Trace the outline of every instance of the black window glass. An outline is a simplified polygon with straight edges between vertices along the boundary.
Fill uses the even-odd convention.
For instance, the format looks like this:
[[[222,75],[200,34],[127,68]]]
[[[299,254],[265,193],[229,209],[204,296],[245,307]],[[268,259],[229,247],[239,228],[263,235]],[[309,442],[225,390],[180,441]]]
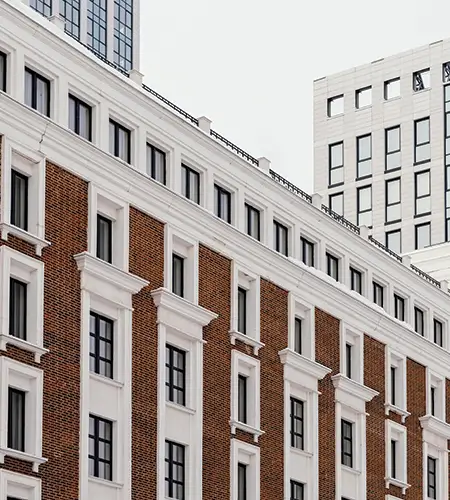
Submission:
[[[69,129],[87,140],[91,141],[92,137],[92,108],[87,104],[73,95],[69,95]]]
[[[240,333],[247,334],[247,290],[241,287],[238,287],[238,330]]]
[[[245,204],[246,212],[246,233],[252,237],[259,241],[260,239],[260,211],[254,207],[247,203]]]
[[[133,0],[114,0],[114,61],[119,67],[128,72],[132,69],[133,63]]]
[[[186,352],[166,343],[166,361],[165,365],[166,371],[166,400],[184,406],[186,405]]]
[[[274,249],[283,255],[288,256],[288,228],[284,225],[278,222],[279,221],[274,221],[273,225]]]
[[[88,0],[87,5],[87,41],[88,45],[95,53],[105,59],[107,55],[107,0]]]
[[[434,319],[433,324],[434,322],[434,342],[438,345],[442,347],[443,347],[443,324],[440,320]]]
[[[405,299],[402,297],[396,294],[394,294],[394,312],[395,318],[401,321],[405,321]]]
[[[302,354],[302,319],[297,317],[295,318],[294,343],[294,351],[298,353],[298,354]]]
[[[351,283],[351,290],[355,291],[360,294],[362,294],[362,273],[359,271],[351,267],[350,269]]]
[[[39,74],[25,67],[25,104],[46,116],[50,116],[50,81]]]
[[[214,211],[215,215],[226,222],[231,223],[231,193],[225,189],[221,186],[215,184],[214,189]]]
[[[28,177],[15,170],[11,170],[11,223],[16,226],[26,231],[28,230],[28,210],[29,184]]]
[[[27,284],[11,277],[10,282],[10,286],[9,331],[10,335],[23,340],[27,340]]]
[[[147,144],[147,166],[146,164],[147,174],[149,175],[155,180],[165,185],[166,183],[166,153],[161,150],[150,144]]]
[[[169,441],[165,441],[165,497],[170,499],[183,500],[185,499],[185,447],[176,443]]]
[[[113,377],[113,362],[114,348],[113,344],[114,338],[114,323],[110,319],[93,312],[90,312],[90,371],[112,379]]]
[[[131,131],[126,128],[118,123],[110,119],[110,153],[128,163],[131,163]]]
[[[6,92],[7,88],[7,55],[2,52],[0,52],[0,91],[2,91]]]
[[[314,247],[315,247],[314,243],[303,237],[301,237],[302,255],[302,262],[306,265],[312,267],[314,267],[315,257]]]
[[[97,213],[97,256],[98,258],[112,264],[112,238],[113,224],[111,220]]]
[[[198,204],[200,203],[200,174],[196,171],[186,165],[182,165],[182,193],[185,197]]]
[[[112,469],[113,445],[113,423],[105,419],[96,416],[90,415],[89,420],[89,475],[95,477],[107,480],[112,480],[113,476]]]
[[[25,416],[26,392],[10,387],[8,389],[8,441],[7,446],[12,449],[24,452],[25,450]]]
[[[177,254],[173,254],[172,259],[172,292],[180,297],[184,297],[184,289],[185,285],[184,282],[184,278],[185,270],[184,269],[185,259]]]
[[[238,380],[238,421],[243,423],[247,423],[247,417],[248,419],[247,410],[247,377],[239,373]]]
[[[247,500],[247,465],[242,463],[238,463],[238,499],[236,500]]]
[[[343,419],[341,421],[341,463],[344,465],[353,468],[353,424],[350,422]]]
[[[291,447],[303,450],[304,448],[304,402],[292,397],[290,399],[290,423]]]

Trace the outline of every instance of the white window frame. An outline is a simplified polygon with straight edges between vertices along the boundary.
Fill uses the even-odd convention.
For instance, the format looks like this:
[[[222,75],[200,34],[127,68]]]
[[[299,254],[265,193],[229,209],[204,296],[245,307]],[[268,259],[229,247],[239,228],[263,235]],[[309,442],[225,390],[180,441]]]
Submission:
[[[109,109],[108,121],[106,125],[107,127],[107,146],[106,151],[113,158],[129,166],[135,166],[139,157],[137,148],[144,146],[140,143],[138,147],[139,139],[139,128],[137,124],[127,118],[124,118],[123,114],[116,113],[113,109]],[[130,164],[118,156],[115,156],[111,151],[110,134],[109,129],[111,120],[126,129],[130,135]]]
[[[258,442],[258,438],[264,433],[260,427],[260,363],[258,359],[244,354],[236,350],[232,350],[231,357],[231,415],[230,424],[232,434],[236,434],[237,429],[253,434],[254,442]],[[238,377],[240,374],[247,377],[247,423],[240,422],[238,418]]]
[[[315,361],[315,309],[313,305],[301,300],[290,291],[288,302],[288,313],[289,317],[288,324],[288,348],[294,351],[295,343],[295,319],[298,318],[302,321],[302,356],[303,356]]]
[[[323,270],[327,276],[334,280],[334,277],[328,275],[327,262],[327,254],[337,259],[338,271],[338,279],[334,281],[338,283],[344,281],[344,265],[345,257],[341,253],[336,251],[328,246],[325,246],[324,268]]]
[[[0,499],[4,500],[8,497],[18,498],[22,498],[25,500],[41,500],[41,479],[34,477],[21,474],[3,469],[0,469]]]
[[[268,232],[266,222],[268,219],[272,225],[273,223],[272,217],[269,217],[267,211],[267,206],[261,204],[261,202],[250,196],[246,193],[244,200],[244,206],[242,207],[243,219],[243,225],[242,230],[244,231],[245,235],[252,239],[268,246],[272,249],[272,241],[268,241]],[[246,205],[250,205],[254,209],[259,210],[259,235],[261,237],[257,240],[248,234],[247,220],[247,210]],[[273,231],[270,231],[271,236]]]
[[[215,204],[215,199],[214,201],[215,193],[214,186],[217,185],[230,193],[230,213],[231,217],[230,221],[230,225],[237,226],[237,209],[238,191],[237,187],[229,182],[228,180],[213,174],[212,181],[212,190],[211,211],[216,215],[214,208]]]
[[[231,439],[231,500],[238,500],[238,464],[243,462],[247,467],[247,496],[248,500],[258,500],[260,497],[260,448],[256,446],[245,443],[236,439]]]
[[[146,133],[145,148],[145,162],[143,167],[143,171],[147,177],[160,184],[160,183],[152,178],[150,173],[147,172],[147,163],[148,159],[147,157],[148,153],[147,144],[148,144],[156,148],[165,153],[165,164],[166,168],[165,177],[166,182],[165,185],[171,189],[173,189],[173,172],[175,168],[174,162],[175,158],[174,147],[169,145],[164,139],[155,136],[147,131]]]
[[[180,164],[176,166],[178,170],[180,194],[187,200],[195,205],[205,207],[206,203],[206,197],[211,194],[206,191],[208,171],[199,161],[193,160],[191,156],[187,156],[183,151],[180,154]],[[183,165],[198,173],[199,177],[199,201],[198,205],[195,201],[191,200],[183,195],[183,185],[184,181],[182,165]]]
[[[364,334],[356,329],[346,325],[342,320],[340,323],[340,373],[346,376],[347,359],[346,358],[346,344],[352,345],[352,362],[351,364],[352,380],[362,385],[364,384]]]
[[[385,413],[387,416],[391,412],[395,413],[401,416],[401,422],[404,423],[406,419],[410,414],[407,410],[407,367],[406,356],[393,350],[387,345],[385,347],[385,393],[386,397],[385,406]],[[393,406],[391,403],[391,368],[392,366],[396,368],[397,372],[396,393],[398,404]]]
[[[386,461],[385,459],[386,467],[385,477],[386,489],[391,485],[396,486],[402,489],[402,494],[405,495],[407,490],[410,486],[407,482],[407,429],[406,427],[388,419],[385,422],[385,433],[386,439],[385,443]],[[391,475],[391,440],[395,440],[398,444],[397,449],[397,466],[398,478],[393,478]]]
[[[35,362],[39,363],[42,355],[49,351],[43,347],[43,307],[44,285],[44,263],[3,245],[0,249],[0,301],[1,327],[0,342],[0,350],[6,350],[8,344],[33,353],[35,357]],[[10,295],[10,277],[16,278],[27,284],[27,341],[9,335]]]
[[[430,309],[420,302],[414,300],[412,312],[411,325],[415,332],[415,309],[419,309],[423,314],[423,320],[424,326],[423,337],[432,341],[432,335],[430,335],[430,318],[432,314],[430,316]],[[421,334],[416,332],[419,336]]]
[[[445,422],[446,416],[446,379],[443,377],[431,371],[429,367],[426,367],[426,414],[431,416],[431,387],[434,387],[436,390],[435,413],[434,417]]]
[[[0,419],[3,424],[0,429],[0,463],[4,463],[5,456],[14,458],[32,463],[34,473],[38,472],[39,466],[47,461],[42,455],[42,424],[43,402],[43,371],[36,368],[3,356],[0,359],[0,409],[1,407]],[[7,445],[8,397],[8,389],[10,385],[27,393],[25,408],[25,452],[9,449]]]
[[[430,340],[434,343],[434,320],[439,321],[442,325],[442,344],[442,348],[448,350],[448,321],[444,319],[444,316],[434,311],[432,315],[430,312]]]
[[[302,230],[301,229],[299,237],[300,261],[304,266],[308,265],[303,263],[303,247],[302,238],[313,244],[314,259],[314,263],[313,267],[319,270],[324,270],[324,266],[325,252],[322,252],[323,248],[323,244],[321,240],[316,236],[309,232]]]
[[[41,256],[43,248],[47,247],[50,243],[45,240],[45,185],[46,157],[41,153],[13,142],[4,136],[2,147],[2,163],[0,213],[1,238],[7,242],[9,233],[29,243],[35,247],[36,255]],[[11,224],[11,173],[13,169],[28,177],[28,232]]]

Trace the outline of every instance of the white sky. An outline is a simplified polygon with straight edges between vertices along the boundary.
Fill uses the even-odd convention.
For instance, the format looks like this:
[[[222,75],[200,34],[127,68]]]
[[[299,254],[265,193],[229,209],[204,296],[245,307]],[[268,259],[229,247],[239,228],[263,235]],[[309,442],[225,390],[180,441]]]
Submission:
[[[211,0],[141,0],[142,27],[141,66],[146,84],[195,116],[205,115],[211,120],[214,129],[255,157],[265,156],[271,160],[272,168],[308,192],[313,191],[312,140],[312,84],[314,79],[444,38],[450,37],[450,2],[446,0],[320,0],[313,1],[299,0],[229,0],[222,2]]]

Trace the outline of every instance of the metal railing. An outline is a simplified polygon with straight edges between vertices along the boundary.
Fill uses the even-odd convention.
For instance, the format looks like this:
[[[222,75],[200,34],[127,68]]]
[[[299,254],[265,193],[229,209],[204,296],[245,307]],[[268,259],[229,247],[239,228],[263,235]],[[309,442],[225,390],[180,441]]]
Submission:
[[[312,204],[312,197],[308,194],[284,178],[279,174],[274,171],[275,170],[270,169],[269,172],[270,176],[277,182],[292,192],[308,202]]]
[[[401,263],[402,263],[402,257],[394,252],[377,240],[370,235],[369,237],[369,241],[370,241],[376,246],[381,249],[388,254]]]
[[[327,206],[323,204],[322,205],[321,207],[324,212],[336,221],[345,227],[353,232],[358,235],[360,234],[360,228],[349,221],[342,216],[332,210]]]
[[[258,160],[230,141],[215,131],[211,129],[210,132],[210,136],[223,143],[238,155],[254,165],[258,166],[259,164]]]
[[[424,279],[435,286],[439,288],[441,287],[440,282],[432,277],[431,276],[412,264],[410,266],[413,271],[415,272]]]

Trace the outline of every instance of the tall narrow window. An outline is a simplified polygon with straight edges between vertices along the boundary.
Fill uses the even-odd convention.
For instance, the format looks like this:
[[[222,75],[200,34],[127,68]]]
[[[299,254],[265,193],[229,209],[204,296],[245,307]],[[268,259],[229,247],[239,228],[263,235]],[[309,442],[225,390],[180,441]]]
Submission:
[[[170,441],[165,441],[165,497],[170,499],[183,500],[185,499],[185,447]]]
[[[429,456],[427,458],[427,494],[428,498],[433,499],[437,499],[437,459]]]
[[[254,207],[247,203],[245,204],[246,214],[246,233],[252,237],[259,241],[260,239],[260,211]]]
[[[50,116],[50,81],[44,77],[28,68],[25,68],[25,104],[29,106],[45,116]]]
[[[434,330],[434,343],[435,343],[441,347],[443,347],[443,323],[439,320],[435,318],[434,318],[433,322]]]
[[[230,224],[231,222],[231,193],[219,185],[215,184],[214,187],[214,212],[216,216]]]
[[[302,354],[302,322],[301,318],[296,317],[295,320],[294,342],[294,351],[298,353],[298,354]]]
[[[397,475],[397,441],[396,441],[392,439],[391,442],[391,477],[396,479]]]
[[[113,434],[112,431],[113,422],[90,414],[89,419],[89,475],[95,477],[112,481]]]
[[[432,416],[435,416],[436,414],[436,387],[432,386],[430,388],[430,411]]]
[[[194,202],[198,204],[200,203],[200,174],[195,170],[185,165],[182,165],[182,193],[185,197]]]
[[[241,287],[238,287],[238,330],[240,333],[247,334],[247,290]]]
[[[413,91],[416,92],[430,88],[430,69],[428,68],[413,73]]]
[[[97,256],[98,258],[112,264],[112,255],[113,251],[112,244],[112,240],[113,222],[109,219],[97,213]]]
[[[182,257],[174,253],[172,256],[172,292],[180,297],[184,297],[184,267],[185,259]]]
[[[395,222],[401,220],[401,182],[399,177],[395,179],[391,179],[386,182],[385,190],[386,194],[386,208],[385,217],[386,223],[390,223]]]
[[[341,421],[341,463],[344,465],[353,468],[353,423],[343,419]]]
[[[329,145],[329,186],[339,184],[344,182],[344,161],[343,142],[333,144]]]
[[[0,52],[0,91],[2,91],[6,92],[7,88],[7,55],[2,52]]]
[[[131,131],[115,121],[111,119],[109,123],[110,137],[110,153],[128,163],[131,163]]]
[[[415,248],[416,250],[424,248],[431,245],[431,224],[432,223],[428,222],[423,224],[417,225],[415,227]]]
[[[279,222],[274,220],[273,225],[274,249],[283,255],[288,256],[288,228],[284,225]]]
[[[114,63],[127,72],[131,71],[133,64],[133,9],[133,2],[130,0],[114,0]]]
[[[362,273],[358,270],[352,267],[350,267],[351,286],[351,290],[355,291],[360,294],[362,294]]]
[[[67,33],[77,40],[81,39],[80,38],[80,0],[60,0],[60,16],[64,19],[65,31]]]
[[[337,281],[339,281],[339,259],[333,255],[327,252],[326,254],[327,268],[327,274],[331,277]]]
[[[417,163],[425,162],[430,160],[430,121],[429,117],[414,121],[414,145],[415,143],[414,152],[414,162]]]
[[[52,0],[30,0],[29,4],[31,8],[35,10],[46,17],[50,17],[52,14]]]
[[[301,237],[302,255],[302,262],[306,265],[312,267],[314,267],[315,260],[314,243],[303,237]]]
[[[10,277],[10,300],[9,335],[23,340],[27,340],[27,284],[16,279]]]
[[[92,108],[87,104],[73,95],[69,95],[69,129],[87,140],[92,141]]]
[[[342,193],[336,193],[329,196],[329,208],[334,212],[341,216],[345,215],[344,214],[344,193],[340,192]]]
[[[378,283],[374,281],[373,282],[373,302],[381,307],[384,307],[384,287]]]
[[[446,241],[450,241],[450,85],[445,85],[443,89],[444,91],[444,141],[445,163],[445,216],[446,220],[445,223],[445,235]],[[450,63],[445,63],[447,64],[450,72]]]
[[[364,225],[368,227],[372,227],[372,186],[366,186],[357,189],[357,222],[358,226]]]
[[[11,223],[16,226],[26,231],[28,230],[28,200],[29,196],[28,177],[20,173],[15,170],[11,170]]]
[[[355,105],[357,109],[360,109],[364,107],[371,106],[372,104],[372,89],[371,86],[360,89],[358,89],[355,94]]]
[[[107,58],[107,0],[88,0],[87,5],[87,41],[88,45],[93,51],[95,53],[103,58]]]
[[[296,481],[291,480],[290,483],[290,500],[304,500],[304,486],[303,484]]]
[[[424,312],[420,309],[417,307],[414,308],[415,322],[415,331],[419,334],[423,336],[424,336],[424,330],[425,326],[424,321]]]
[[[429,214],[431,211],[431,199],[430,176],[430,170],[421,172],[415,174],[415,214],[416,216]]]
[[[10,387],[8,389],[8,435],[7,444],[8,448],[24,452],[25,450],[25,415],[26,393],[23,391]]]
[[[399,254],[401,253],[401,230],[399,229],[394,231],[386,232],[386,247],[396,253]]]
[[[385,130],[385,167],[386,171],[394,170],[401,167],[401,147],[400,126],[395,126]]]
[[[93,312],[90,312],[90,371],[94,373],[99,374],[108,378],[113,378],[114,332],[114,323],[110,319]]]
[[[346,343],[345,348],[345,373],[347,378],[351,379],[352,377],[352,354],[353,348],[352,344],[348,343]]]
[[[147,174],[151,176],[155,180],[165,185],[166,183],[166,153],[152,145],[147,142],[147,147],[146,170]]]
[[[372,156],[371,133],[363,136],[357,137],[357,177],[359,178],[371,175],[372,171]]]
[[[401,321],[405,321],[405,299],[402,297],[396,294],[394,294],[394,314],[395,318]]]
[[[292,397],[290,399],[290,423],[291,447],[303,450],[304,448],[304,402]]]
[[[238,380],[238,418],[239,422],[246,423],[248,418],[247,411],[247,377],[239,373]]]
[[[166,343],[166,359],[165,363],[166,373],[166,380],[165,384],[166,388],[166,400],[184,406],[186,405],[186,352]]]
[[[238,463],[238,499],[236,500],[247,500],[247,465],[242,463]]]
[[[397,392],[396,388],[397,386],[397,369],[395,366],[391,366],[390,368],[390,372],[391,392],[391,404],[395,406],[397,405]]]

